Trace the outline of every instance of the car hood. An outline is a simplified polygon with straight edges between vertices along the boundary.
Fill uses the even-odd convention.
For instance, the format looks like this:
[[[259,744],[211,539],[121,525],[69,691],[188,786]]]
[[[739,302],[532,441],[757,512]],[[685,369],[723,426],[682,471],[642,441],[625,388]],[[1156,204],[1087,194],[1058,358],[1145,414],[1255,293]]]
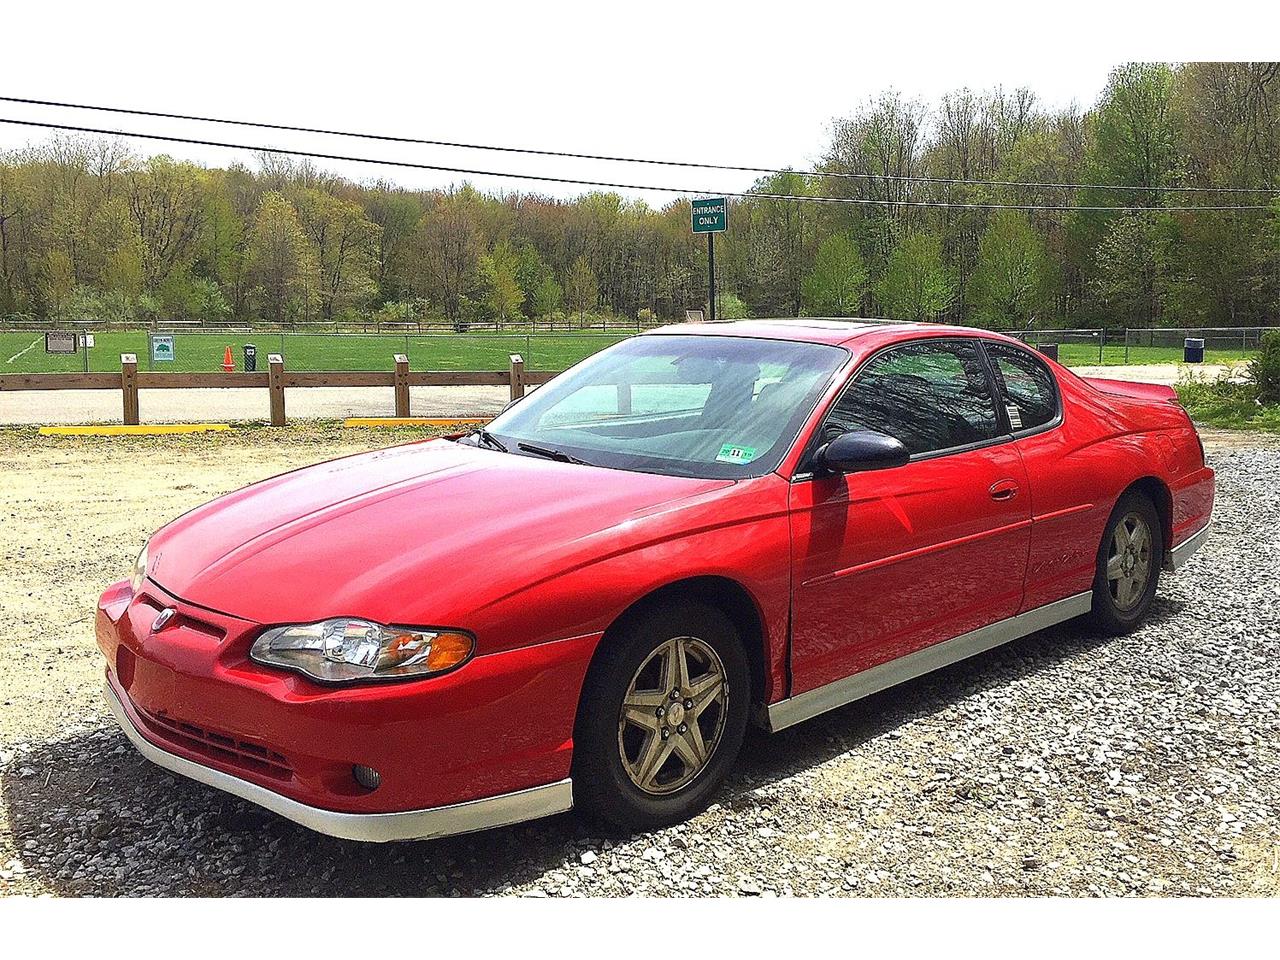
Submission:
[[[149,577],[166,591],[191,603],[261,623],[304,622],[342,614],[404,624],[419,611],[433,611],[430,623],[466,626],[457,617],[518,584],[544,579],[583,557],[623,549],[645,518],[664,512],[673,503],[733,486],[733,481],[670,477],[555,462],[436,440],[343,458],[298,470],[250,486],[206,504],[170,523],[154,536],[149,547]]]

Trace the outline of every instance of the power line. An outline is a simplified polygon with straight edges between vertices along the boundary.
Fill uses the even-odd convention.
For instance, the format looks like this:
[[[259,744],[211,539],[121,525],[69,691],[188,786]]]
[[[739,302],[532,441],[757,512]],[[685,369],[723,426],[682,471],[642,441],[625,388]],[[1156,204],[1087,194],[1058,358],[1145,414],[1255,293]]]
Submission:
[[[153,118],[178,120],[372,140],[386,142],[561,158],[761,174],[792,174],[808,177],[967,186],[987,186],[1038,189],[1088,189],[1135,192],[1146,191],[1164,192],[1269,194],[1276,191],[1266,188],[1171,186],[1166,187],[973,179],[860,173],[815,170],[799,171],[789,169],[630,157],[497,145],[491,145],[319,128],[118,107],[0,96],[0,102],[141,116]]]
[[[1155,207],[1129,206],[1085,206],[979,203],[914,200],[890,200],[783,194],[755,191],[732,191],[604,181],[428,164],[229,142],[35,121],[0,118],[2,124],[247,151],[447,173],[610,189],[660,192],[678,195],[709,195],[735,198],[857,205],[992,210],[1083,212],[1150,212],[1154,210],[1174,212],[1201,211],[1272,211],[1272,207],[1265,205],[1178,205]]]

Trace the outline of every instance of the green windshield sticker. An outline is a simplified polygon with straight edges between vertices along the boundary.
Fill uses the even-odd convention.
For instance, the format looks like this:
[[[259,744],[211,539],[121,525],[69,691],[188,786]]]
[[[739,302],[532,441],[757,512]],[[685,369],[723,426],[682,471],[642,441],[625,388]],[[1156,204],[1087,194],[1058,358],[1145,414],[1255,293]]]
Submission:
[[[749,464],[755,457],[757,452],[755,448],[731,444],[724,444],[715,459],[719,462],[735,464]]]

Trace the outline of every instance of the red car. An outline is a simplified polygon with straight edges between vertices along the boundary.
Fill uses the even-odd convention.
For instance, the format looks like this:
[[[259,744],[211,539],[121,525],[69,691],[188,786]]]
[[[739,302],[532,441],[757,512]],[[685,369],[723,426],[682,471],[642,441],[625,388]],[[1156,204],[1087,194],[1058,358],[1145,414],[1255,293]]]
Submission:
[[[1192,422],[1167,387],[1082,379],[1011,339],[979,330],[926,325],[794,320],[682,326],[635,337],[601,352],[514,404],[484,430],[335,460],[258,483],[189,512],[154,534],[131,579],[107,588],[95,626],[107,664],[107,699],[127,735],[154,762],[333,836],[367,840],[423,838],[502,825],[579,807],[626,828],[649,828],[688,817],[710,801],[732,767],[750,721],[778,729],[1059,622],[1086,615],[1105,634],[1132,631],[1149,611],[1161,569],[1175,569],[1207,538],[1215,484]]]

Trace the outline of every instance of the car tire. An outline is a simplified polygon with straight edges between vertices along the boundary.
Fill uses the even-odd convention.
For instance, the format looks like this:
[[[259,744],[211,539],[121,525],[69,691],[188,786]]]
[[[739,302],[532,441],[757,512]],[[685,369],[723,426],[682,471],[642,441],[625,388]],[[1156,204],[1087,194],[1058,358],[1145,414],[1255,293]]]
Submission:
[[[1093,589],[1091,619],[1094,626],[1108,635],[1121,635],[1135,630],[1147,616],[1155,595],[1164,555],[1163,528],[1154,505],[1148,496],[1138,491],[1130,491],[1120,498],[1109,519],[1099,548]]]
[[[723,784],[740,751],[750,713],[751,685],[749,664],[738,633],[725,613],[705,604],[683,601],[647,609],[609,635],[589,670],[575,728],[573,767],[574,805],[585,814],[627,831],[650,830],[687,819],[707,806]],[[722,677],[723,697],[716,698],[715,676]],[[682,684],[678,667],[681,658],[687,664]],[[671,699],[673,679],[679,698]]]

